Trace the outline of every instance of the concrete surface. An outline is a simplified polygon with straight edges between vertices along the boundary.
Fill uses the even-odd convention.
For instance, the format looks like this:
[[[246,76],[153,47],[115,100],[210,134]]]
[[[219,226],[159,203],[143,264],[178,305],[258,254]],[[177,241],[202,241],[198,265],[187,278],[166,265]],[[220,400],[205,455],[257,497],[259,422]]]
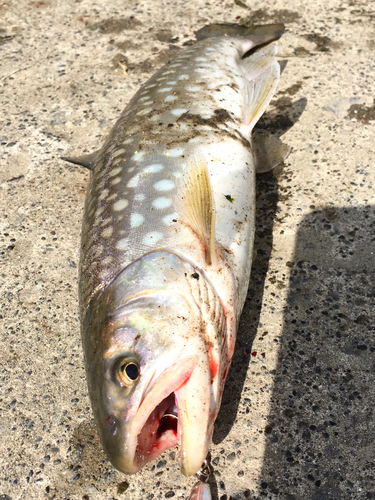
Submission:
[[[375,426],[374,411],[375,382],[374,281],[375,266],[374,167],[375,131],[374,84],[375,12],[373,2],[337,0],[252,2],[248,7],[240,0],[155,1],[43,0],[0,0],[0,137],[1,346],[0,355],[0,499],[133,499],[186,498],[194,481],[180,476],[173,449],[135,476],[127,477],[115,471],[107,461],[100,446],[87,395],[79,333],[77,298],[77,266],[81,219],[88,172],[59,161],[59,155],[96,149],[135,90],[158,68],[194,39],[193,31],[210,22],[237,22],[242,17],[253,23],[286,22],[286,32],[280,43],[280,60],[284,69],[276,97],[260,124],[294,147],[285,167],[258,178],[256,258],[236,351],[211,449],[215,472],[212,482],[215,499],[374,499]]]

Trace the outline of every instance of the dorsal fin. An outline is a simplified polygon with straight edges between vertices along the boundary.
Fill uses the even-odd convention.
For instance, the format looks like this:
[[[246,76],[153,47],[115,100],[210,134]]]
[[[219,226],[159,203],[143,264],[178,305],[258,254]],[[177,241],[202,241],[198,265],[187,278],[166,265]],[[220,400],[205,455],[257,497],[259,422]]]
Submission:
[[[206,162],[201,156],[194,155],[189,161],[184,177],[184,183],[182,201],[182,210],[185,221],[195,232],[202,241],[206,249],[206,260],[209,265],[214,265],[216,260],[215,255],[215,217],[214,202]]]
[[[69,162],[73,164],[79,165],[89,169],[89,170],[93,170],[94,165],[96,160],[97,160],[97,156],[98,152],[97,151],[95,152],[90,154],[86,154],[78,157],[61,157],[62,160]]]

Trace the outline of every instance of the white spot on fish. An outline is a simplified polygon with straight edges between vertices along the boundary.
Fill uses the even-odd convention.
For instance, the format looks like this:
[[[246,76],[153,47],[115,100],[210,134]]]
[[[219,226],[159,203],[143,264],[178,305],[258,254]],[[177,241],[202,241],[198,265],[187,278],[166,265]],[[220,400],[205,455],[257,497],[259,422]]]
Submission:
[[[132,213],[130,219],[130,223],[132,228],[138,227],[143,224],[144,220],[145,220],[144,216],[138,213]]]
[[[146,196],[142,193],[135,195],[134,198],[135,201],[140,201],[140,202],[144,201],[145,197]]]
[[[116,151],[112,153],[112,158],[114,158],[123,154],[127,151],[126,150],[122,148],[121,148]]]
[[[133,142],[133,140],[134,139],[130,138],[128,139],[127,139],[124,141],[123,142],[124,145],[127,145]]]
[[[153,88],[157,86],[157,84],[151,84],[146,86],[143,88],[148,89]]]
[[[195,86],[191,85],[192,86],[186,86],[186,90],[187,90],[191,92],[197,92],[202,90],[199,86]]]
[[[119,250],[126,250],[128,246],[129,242],[129,238],[125,237],[117,242],[116,248]]]
[[[104,178],[100,179],[99,180],[99,181],[96,186],[95,189],[98,193],[101,193],[104,188],[106,181],[106,179]]]
[[[136,153],[132,156],[132,160],[137,161],[141,161],[143,158],[145,154],[145,152],[143,151],[139,152],[134,152]]]
[[[174,172],[173,171],[173,176],[177,178],[181,178],[182,177],[182,173],[178,171]]]
[[[183,74],[179,76],[178,79],[179,80],[188,80],[190,78],[189,75],[185,74]]]
[[[102,231],[101,236],[104,238],[108,238],[112,235],[113,231],[113,227],[111,226],[108,227]]]
[[[177,97],[173,95],[170,95],[166,97],[165,100],[167,102],[171,102],[177,100]]]
[[[98,208],[95,213],[96,217],[98,217],[104,212],[105,208],[102,206],[98,207]]]
[[[109,190],[108,189],[104,189],[101,193],[98,198],[100,200],[102,200],[106,199],[109,193]]]
[[[177,82],[178,81],[168,81],[168,85],[175,85]]]
[[[200,67],[199,68],[195,68],[195,72],[200,73],[207,73],[207,70],[209,69]]]
[[[151,111],[152,113],[152,108],[146,108],[142,110],[137,113],[137,114],[141,116],[149,114]]]
[[[158,191],[168,191],[174,188],[175,188],[175,184],[171,181],[167,179],[164,179],[159,181],[154,184],[154,188]]]
[[[153,164],[144,168],[143,171],[145,173],[156,173],[160,171],[164,168],[164,166],[160,164]]]
[[[175,157],[182,156],[184,152],[184,149],[182,148],[176,148],[168,150],[165,153],[165,155],[172,157]]]
[[[93,258],[97,258],[100,257],[104,249],[104,247],[100,246],[98,246],[95,251],[93,255],[95,257]]]
[[[173,110],[172,109],[171,114],[172,114],[176,116],[180,116],[188,111],[188,109],[181,108],[177,108]]]
[[[114,166],[118,164],[122,161],[124,160],[125,162],[125,159],[120,157],[117,158],[116,158],[112,161],[112,165],[114,165]],[[103,172],[104,174],[104,171]]]
[[[110,171],[108,175],[111,177],[114,177],[115,176],[122,171],[122,167],[118,167]]]
[[[172,201],[169,199],[165,197],[158,197],[152,201],[152,206],[157,209],[164,209],[168,207],[172,204]]]
[[[206,58],[202,57],[196,57],[195,60],[196,62],[203,61],[201,62],[206,62],[207,60]]]
[[[154,115],[149,119],[152,121],[160,121],[161,117],[160,115]]]
[[[128,200],[126,199],[120,199],[113,205],[113,209],[116,211],[121,211],[124,209],[128,206]]]
[[[112,219],[111,217],[110,217],[106,219],[101,223],[101,227],[105,227],[106,226],[110,223],[111,223]]]
[[[172,224],[177,222],[178,218],[177,214],[175,213],[171,213],[173,214],[168,214],[168,215],[162,218],[162,222],[166,225],[172,225]]]
[[[121,176],[114,178],[111,183],[112,185],[116,185],[121,182]]]
[[[159,232],[156,231],[146,234],[142,241],[145,245],[151,246],[156,243],[161,239],[163,238],[163,234]]]
[[[112,194],[109,198],[108,196],[107,201],[112,201],[116,198],[118,194],[116,193]]]
[[[135,176],[131,178],[127,184],[127,187],[130,188],[134,188],[138,186],[139,182],[139,177],[140,176],[136,175]]]
[[[135,167],[131,167],[127,169],[128,174],[129,173],[132,173],[135,169]]]
[[[169,87],[163,87],[159,89],[158,92],[162,93],[171,91],[173,89]]]

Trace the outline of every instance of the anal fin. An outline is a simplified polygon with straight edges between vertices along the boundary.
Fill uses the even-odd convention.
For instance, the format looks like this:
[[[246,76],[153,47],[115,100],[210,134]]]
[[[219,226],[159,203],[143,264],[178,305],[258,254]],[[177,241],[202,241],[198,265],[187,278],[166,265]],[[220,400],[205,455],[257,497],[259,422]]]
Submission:
[[[194,155],[189,161],[186,172],[184,176],[184,184],[182,200],[182,209],[184,222],[191,227],[201,240],[206,250],[206,260],[209,265],[214,265],[216,260],[215,243],[215,218],[214,201],[206,163],[202,157]]]

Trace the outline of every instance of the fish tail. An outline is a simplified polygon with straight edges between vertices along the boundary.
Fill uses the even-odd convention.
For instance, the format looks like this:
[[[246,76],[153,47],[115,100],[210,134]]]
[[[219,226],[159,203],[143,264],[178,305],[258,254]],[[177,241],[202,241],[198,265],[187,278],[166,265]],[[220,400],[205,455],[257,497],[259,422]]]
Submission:
[[[209,38],[226,36],[233,37],[239,37],[247,39],[252,45],[248,48],[245,47],[247,51],[256,46],[265,44],[279,39],[283,33],[284,29],[284,24],[281,23],[277,24],[272,24],[248,27],[236,24],[215,24],[207,25],[196,32],[195,34],[198,41]]]

